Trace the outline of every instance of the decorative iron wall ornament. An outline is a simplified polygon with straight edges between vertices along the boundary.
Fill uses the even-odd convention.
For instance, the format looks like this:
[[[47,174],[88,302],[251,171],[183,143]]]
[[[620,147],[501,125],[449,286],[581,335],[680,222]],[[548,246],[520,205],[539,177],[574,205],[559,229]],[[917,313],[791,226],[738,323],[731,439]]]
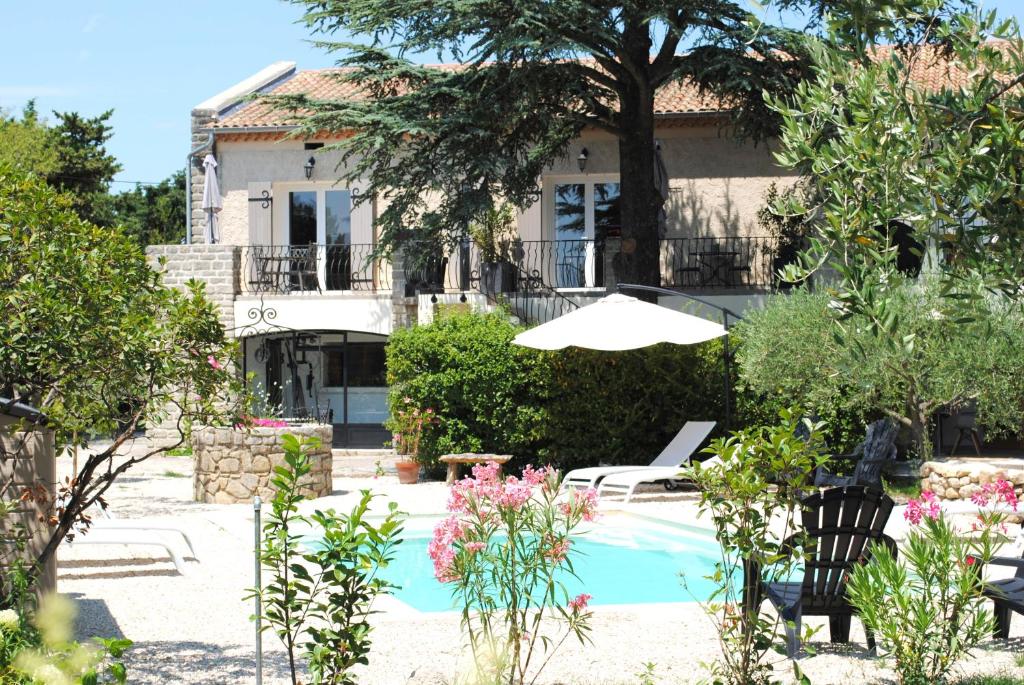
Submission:
[[[252,197],[248,198],[248,202],[260,202],[263,209],[268,209],[272,204],[273,198],[268,190],[263,190],[260,197]]]

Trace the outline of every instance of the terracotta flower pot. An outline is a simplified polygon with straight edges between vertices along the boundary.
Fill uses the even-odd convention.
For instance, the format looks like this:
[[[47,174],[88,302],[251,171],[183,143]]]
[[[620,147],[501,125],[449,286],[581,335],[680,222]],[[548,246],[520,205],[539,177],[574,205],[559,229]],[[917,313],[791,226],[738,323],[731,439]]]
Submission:
[[[399,479],[400,484],[414,484],[418,482],[420,466],[417,462],[413,461],[402,460],[395,463]]]

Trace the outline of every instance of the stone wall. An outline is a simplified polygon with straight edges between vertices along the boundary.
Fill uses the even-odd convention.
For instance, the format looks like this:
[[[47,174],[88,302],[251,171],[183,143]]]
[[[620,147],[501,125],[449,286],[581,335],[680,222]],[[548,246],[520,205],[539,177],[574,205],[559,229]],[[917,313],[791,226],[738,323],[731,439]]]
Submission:
[[[331,425],[296,425],[283,428],[256,427],[247,431],[228,428],[201,427],[193,430],[192,444],[195,461],[194,476],[194,499],[199,502],[223,504],[250,502],[256,494],[267,500],[274,493],[270,482],[273,468],[285,465],[281,437],[287,433],[300,437],[315,437],[320,439],[321,446],[310,454],[312,470],[303,480],[301,493],[308,498],[324,497],[332,493],[332,456],[331,449],[333,430]]]
[[[190,278],[205,282],[207,298],[218,307],[220,323],[230,332],[235,327],[234,316],[234,299],[239,290],[240,248],[228,245],[193,244],[189,245],[157,245],[147,247],[146,254],[152,268],[161,273],[164,285],[184,289]],[[146,439],[152,446],[166,446],[176,444],[180,436],[177,425],[177,416],[170,407],[165,417],[158,425],[146,427]]]
[[[202,164],[206,154],[213,151],[212,147],[203,151],[202,148],[210,143],[210,134],[205,129],[214,124],[217,114],[215,110],[197,108],[191,112],[191,150],[202,150],[191,158],[191,185],[188,191],[191,198],[191,243],[196,244],[205,243],[204,235],[207,217],[201,206],[205,181],[205,168]]]
[[[240,247],[218,244],[214,245],[195,244],[191,245],[157,245],[147,247],[146,253],[152,267],[162,274],[164,285],[183,289],[190,278],[206,282],[206,292],[208,299],[219,307],[221,322],[227,330],[234,328],[233,302],[236,295],[240,293]],[[160,265],[161,257],[164,263]]]
[[[1012,483],[1018,498],[1024,500],[1024,467],[1008,468],[986,463],[955,461],[926,461],[921,467],[922,491],[934,493],[938,499],[948,501],[967,500],[980,491],[983,485],[999,480],[1006,480]]]
[[[9,432],[14,420],[0,415],[0,493],[5,500],[19,499],[25,490],[42,486],[49,501],[35,501],[23,500],[11,516],[0,518],[0,546],[4,547],[0,560],[8,553],[13,537],[26,533],[28,537],[23,557],[26,562],[33,562],[44,549],[50,538],[51,529],[46,523],[49,517],[51,504],[55,494],[56,475],[54,441],[54,433],[49,430],[34,430],[27,432]],[[43,570],[36,588],[38,596],[56,591],[56,556],[54,555]],[[0,565],[0,575],[6,570]]]

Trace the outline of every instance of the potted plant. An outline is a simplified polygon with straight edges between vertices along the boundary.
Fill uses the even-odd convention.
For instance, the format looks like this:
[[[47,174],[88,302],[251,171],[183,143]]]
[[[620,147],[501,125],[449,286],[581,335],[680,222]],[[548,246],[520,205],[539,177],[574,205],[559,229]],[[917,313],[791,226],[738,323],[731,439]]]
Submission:
[[[418,407],[412,406],[412,399],[407,397],[403,400],[406,406],[398,410],[388,424],[393,432],[393,444],[399,456],[396,466],[400,484],[415,484],[419,479],[420,464],[418,459],[421,439],[426,426],[436,422],[437,418],[432,408],[427,408],[421,411]]]
[[[512,259],[511,253],[516,234],[515,217],[515,209],[511,204],[504,203],[489,207],[469,228],[469,235],[481,250],[481,290],[490,295],[506,292],[514,292],[517,284],[517,268]]]

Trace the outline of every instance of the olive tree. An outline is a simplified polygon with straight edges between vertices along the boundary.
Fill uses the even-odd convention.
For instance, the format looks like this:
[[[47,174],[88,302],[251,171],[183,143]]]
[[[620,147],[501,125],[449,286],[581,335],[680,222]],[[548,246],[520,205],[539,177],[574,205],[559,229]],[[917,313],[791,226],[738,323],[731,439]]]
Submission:
[[[809,192],[787,195],[776,209],[781,213],[815,216],[802,265],[789,267],[787,277],[797,281],[825,267],[836,274],[836,314],[866,316],[873,329],[892,344],[901,344],[898,319],[887,310],[901,281],[900,230],[917,251],[933,248],[931,265],[938,273],[946,290],[964,301],[976,295],[976,275],[982,278],[986,289],[1017,298],[1024,284],[1024,238],[1019,229],[1024,217],[1024,196],[1019,173],[1024,159],[1024,44],[1015,21],[1000,21],[994,13],[981,14],[972,0],[884,0],[846,3],[844,14],[834,13],[824,35],[804,38],[814,63],[813,76],[797,86],[793,96],[765,96],[783,120],[776,160],[801,174]]]
[[[774,298],[764,310],[753,312],[736,328],[742,342],[737,354],[741,378],[753,391],[824,414],[877,413],[890,416],[909,431],[914,453],[921,458],[929,454],[928,427],[931,415],[941,406],[955,407],[972,400],[977,403],[979,421],[992,435],[1020,430],[1024,408],[1024,387],[1017,381],[1024,372],[1024,317],[1008,299],[983,293],[983,286],[977,279],[973,285],[975,292],[968,309],[944,296],[942,285],[936,276],[915,281],[906,278],[890,286],[889,325],[900,344],[893,345],[873,332],[871,319],[862,313],[848,316],[837,331],[833,309],[839,305],[829,294],[798,289],[788,296]]]
[[[62,541],[89,521],[84,511],[95,504],[103,505],[103,495],[119,475],[152,455],[181,445],[191,422],[215,422],[227,419],[243,395],[229,361],[234,353],[212,303],[205,299],[202,284],[194,282],[184,292],[164,287],[137,243],[117,229],[97,227],[79,217],[71,200],[35,176],[0,165],[0,296],[4,313],[0,320],[0,396],[35,406],[48,416],[58,451],[73,445],[86,446],[90,436],[114,436],[109,445],[89,452],[76,474],[61,486],[50,517],[52,536],[34,566],[38,571]],[[121,457],[117,455],[139,426],[160,421],[168,415],[176,417],[180,437],[177,443]],[[0,460],[14,455],[0,452]]]

